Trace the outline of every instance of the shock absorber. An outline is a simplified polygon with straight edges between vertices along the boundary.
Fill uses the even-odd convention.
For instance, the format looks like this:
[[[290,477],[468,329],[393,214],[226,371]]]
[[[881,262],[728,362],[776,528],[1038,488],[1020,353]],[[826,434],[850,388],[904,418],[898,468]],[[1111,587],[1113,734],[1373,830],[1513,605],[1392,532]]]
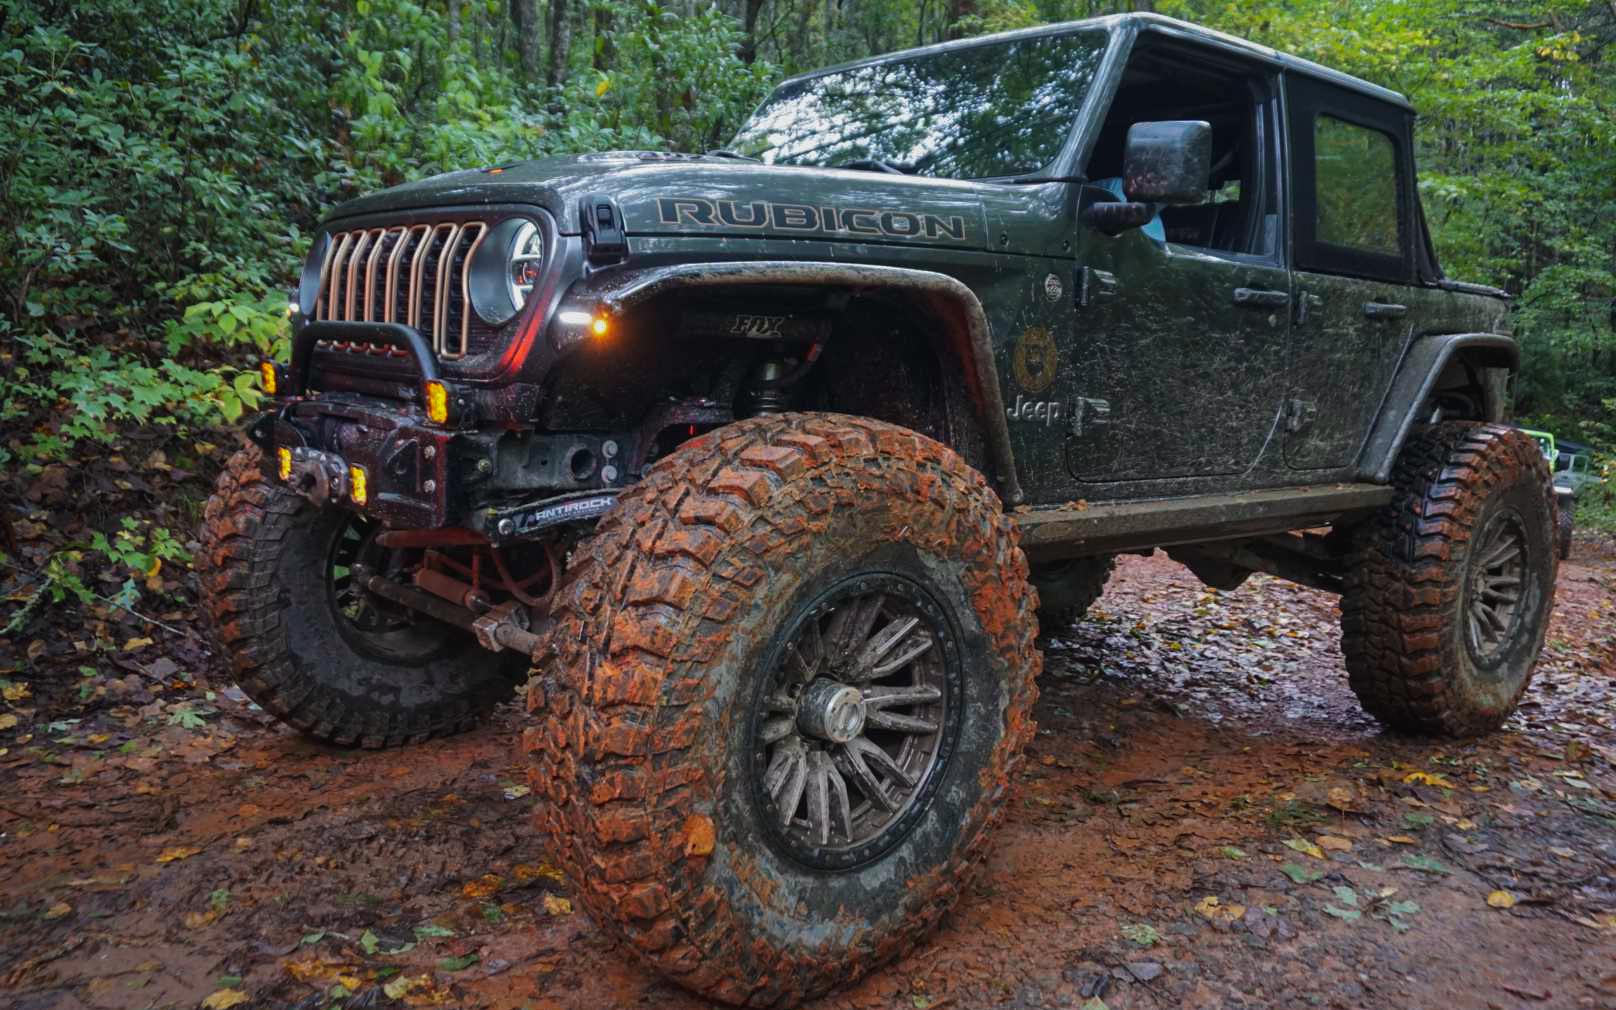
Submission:
[[[794,361],[777,354],[763,359],[753,368],[748,380],[748,400],[754,414],[775,414],[783,412],[789,405],[788,389],[808,374],[823,349],[823,340],[815,340],[800,359]]]

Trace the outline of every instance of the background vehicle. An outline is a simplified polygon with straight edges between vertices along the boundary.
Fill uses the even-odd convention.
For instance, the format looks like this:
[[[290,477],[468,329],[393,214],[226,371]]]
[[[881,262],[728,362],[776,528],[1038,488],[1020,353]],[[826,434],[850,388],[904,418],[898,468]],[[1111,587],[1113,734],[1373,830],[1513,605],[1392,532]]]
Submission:
[[[1039,594],[1066,616],[1096,596],[1114,553],[1164,548],[1209,584],[1232,588],[1256,570],[1341,593],[1348,680],[1370,714],[1394,729],[1465,736],[1497,727],[1525,691],[1546,627],[1555,573],[1548,467],[1531,439],[1499,423],[1503,383],[1518,361],[1500,292],[1443,278],[1426,233],[1414,179],[1411,108],[1397,95],[1305,62],[1169,19],[1133,14],[949,44],[806,75],[783,83],[723,151],[702,157],[621,151],[450,174],[344,204],[316,238],[297,297],[293,360],[266,373],[278,396],[207,506],[205,579],[219,639],[245,691],[293,726],[331,741],[382,747],[460,728],[507,694],[533,656],[528,702],[539,822],[592,914],[679,983],[735,1003],[790,1004],[888,960],[926,934],[980,864],[1032,725]]]

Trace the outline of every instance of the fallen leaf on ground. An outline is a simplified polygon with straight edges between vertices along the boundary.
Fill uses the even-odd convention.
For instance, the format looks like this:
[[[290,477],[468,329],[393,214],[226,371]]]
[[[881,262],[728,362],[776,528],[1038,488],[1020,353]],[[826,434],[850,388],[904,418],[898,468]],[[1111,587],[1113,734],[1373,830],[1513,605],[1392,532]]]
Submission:
[[[390,999],[399,1000],[412,990],[428,982],[427,976],[412,976],[400,975],[383,985],[382,989],[384,994]]]
[[[1283,864],[1279,869],[1296,884],[1303,884],[1312,882],[1323,876],[1322,871],[1313,870],[1293,862]]]
[[[457,972],[476,964],[480,959],[476,953],[471,953],[458,957],[449,957],[441,959],[437,962],[438,970],[449,972]]]
[[[1488,905],[1494,908],[1505,909],[1513,907],[1516,903],[1516,899],[1508,890],[1499,889],[1491,892],[1486,899]]]
[[[1318,859],[1326,859],[1325,853],[1319,846],[1309,841],[1299,838],[1292,838],[1283,842],[1286,846],[1294,850]]]
[[[203,848],[197,847],[171,847],[163,850],[156,858],[156,862],[160,864],[186,859],[201,852]]]
[[[19,719],[15,714],[9,713],[0,714],[0,730],[10,729],[18,725]]]
[[[122,651],[127,652],[134,652],[149,646],[153,644],[153,639],[146,637],[130,638],[122,645]],[[221,990],[222,993],[227,990]]]
[[[1322,849],[1336,851],[1350,851],[1352,847],[1352,841],[1338,836],[1322,835],[1317,837],[1317,845]]]
[[[72,908],[67,902],[59,902],[48,909],[44,914],[44,918],[48,920],[58,919],[64,917],[72,912]]]
[[[1404,784],[1420,784],[1436,786],[1449,789],[1455,788],[1452,783],[1440,774],[1421,771],[1414,771],[1403,777]]]
[[[1418,840],[1410,836],[1404,835],[1395,835],[1384,837],[1383,841],[1389,843],[1405,845],[1418,845]]]
[[[514,879],[521,884],[526,884],[538,879],[545,879],[558,883],[563,883],[565,878],[561,871],[557,868],[548,864],[519,864],[513,867],[512,874]]]
[[[486,898],[496,893],[503,883],[503,879],[496,874],[486,874],[474,881],[467,882],[462,889],[464,896],[472,898]]]
[[[246,1003],[249,999],[248,995],[240,989],[220,989],[213,993],[203,1000],[201,1006],[207,1010],[223,1010]]]
[[[1207,918],[1215,921],[1234,922],[1245,915],[1245,906],[1237,904],[1223,904],[1218,897],[1209,895],[1203,898],[1195,907],[1195,911]]]
[[[572,914],[572,905],[569,899],[546,893],[543,898],[542,903],[546,913],[552,916],[563,916]]]

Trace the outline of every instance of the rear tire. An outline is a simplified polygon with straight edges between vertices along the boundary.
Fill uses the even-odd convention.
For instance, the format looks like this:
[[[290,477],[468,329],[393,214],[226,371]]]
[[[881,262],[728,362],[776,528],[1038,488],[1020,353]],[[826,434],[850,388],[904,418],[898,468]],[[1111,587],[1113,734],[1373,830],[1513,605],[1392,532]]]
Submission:
[[[554,659],[539,662],[528,698],[534,721],[523,742],[533,758],[538,823],[594,920],[679,984],[715,999],[761,1007],[792,1006],[898,957],[922,938],[964,890],[984,859],[991,830],[1003,815],[1010,776],[1033,732],[1034,678],[1040,666],[1026,562],[995,494],[954,452],[922,436],[888,424],[825,413],[747,419],[685,443],[629,490],[575,553],[555,606]]]
[[[528,665],[527,657],[483,651],[468,633],[425,618],[367,612],[351,590],[334,586],[330,575],[365,542],[356,515],[335,507],[319,508],[267,476],[260,451],[250,447],[233,454],[204,510],[197,567],[201,589],[201,608],[216,649],[244,693],[277,719],[324,743],[371,748],[398,746],[469,729],[500,702],[511,699]]]
[[[1065,628],[1085,616],[1090,607],[1101,597],[1115,566],[1115,557],[1106,556],[1063,560],[1034,566],[1031,573],[1031,581],[1039,595],[1038,615],[1041,629],[1047,632]]]
[[[1496,730],[1514,709],[1528,685],[1546,633],[1557,569],[1549,473],[1531,438],[1501,425],[1451,421],[1411,434],[1392,475],[1396,498],[1355,531],[1354,556],[1346,576],[1342,604],[1342,645],[1352,688],[1367,711],[1392,730],[1465,737]]]

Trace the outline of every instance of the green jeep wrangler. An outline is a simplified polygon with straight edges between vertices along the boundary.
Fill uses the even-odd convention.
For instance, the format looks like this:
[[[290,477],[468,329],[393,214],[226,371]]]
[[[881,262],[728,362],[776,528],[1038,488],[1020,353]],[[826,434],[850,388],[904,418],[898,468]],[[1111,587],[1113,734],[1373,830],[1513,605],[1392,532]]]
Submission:
[[[1340,594],[1347,684],[1390,730],[1468,736],[1502,724],[1524,693],[1545,634],[1556,574],[1548,468],[1532,439],[1497,422],[1517,355],[1501,291],[1447,280],[1438,267],[1415,186],[1413,111],[1400,95],[1244,41],[1153,15],[1122,15],[935,46],[800,76],[780,85],[721,152],[606,152],[451,173],[342,204],[319,230],[294,297],[292,360],[264,366],[273,399],[207,504],[201,568],[212,632],[237,684],[264,709],[320,741],[366,747],[401,745],[468,728],[525,681],[537,824],[594,919],[679,984],[736,1004],[789,1005],[890,961],[926,935],[979,870],[1033,725],[1038,626],[1079,614],[1100,592],[1115,554],[1164,549],[1210,585],[1231,589],[1256,570]]]

